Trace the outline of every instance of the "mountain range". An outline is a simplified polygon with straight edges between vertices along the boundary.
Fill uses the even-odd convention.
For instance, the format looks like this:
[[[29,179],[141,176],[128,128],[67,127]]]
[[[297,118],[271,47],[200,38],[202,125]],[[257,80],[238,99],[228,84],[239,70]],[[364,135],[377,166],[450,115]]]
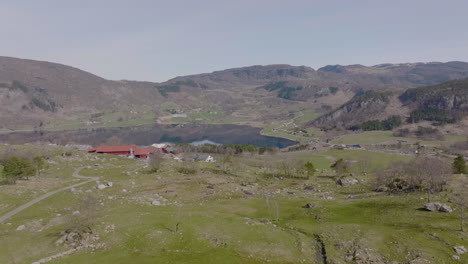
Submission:
[[[354,65],[328,65],[317,70],[304,66],[293,66],[284,64],[235,68],[208,73],[177,77],[165,82],[158,83],[141,81],[118,81],[108,80],[73,67],[54,63],[6,57],[0,57],[0,129],[16,129],[28,127],[35,127],[54,122],[80,120],[91,120],[93,116],[129,112],[133,109],[144,109],[155,114],[155,119],[172,113],[203,112],[219,112],[224,116],[243,117],[250,121],[259,121],[283,119],[291,112],[311,109],[322,113],[321,117],[308,123],[317,126],[330,126],[340,122],[352,124],[372,119],[380,119],[396,114],[409,116],[415,109],[431,108],[456,109],[457,115],[465,112],[468,71],[468,63],[455,61],[444,63],[437,62],[425,63],[384,64],[372,66]],[[449,100],[437,102],[438,91],[443,87],[446,94],[451,86],[458,86],[457,95]],[[466,79],[458,82],[448,82],[456,79]]]

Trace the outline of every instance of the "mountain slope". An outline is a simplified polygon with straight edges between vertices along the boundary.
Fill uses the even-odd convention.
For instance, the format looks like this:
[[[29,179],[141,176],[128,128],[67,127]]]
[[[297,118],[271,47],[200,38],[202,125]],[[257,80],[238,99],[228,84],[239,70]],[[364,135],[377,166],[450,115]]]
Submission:
[[[2,116],[3,125],[14,125],[18,123],[34,123],[45,116],[54,116],[60,118],[81,113],[89,113],[106,109],[116,109],[121,105],[130,105],[149,104],[160,96],[153,89],[154,84],[121,81],[123,82],[110,81],[89,73],[72,67],[54,63],[5,57],[0,57],[0,112]]]
[[[371,91],[378,92],[391,92],[396,95],[410,88],[426,85],[433,85],[444,81],[468,76],[468,63],[460,62],[439,63],[385,64],[368,67],[360,65],[341,66],[337,65],[324,67],[317,70],[304,66],[293,66],[284,64],[236,68],[208,73],[177,77],[166,82],[160,83],[128,81],[112,81],[72,67],[54,63],[5,57],[0,57],[0,113],[2,117],[0,128],[17,128],[23,126],[38,126],[44,120],[52,120],[57,123],[62,120],[93,121],[92,117],[98,115],[115,115],[114,112],[128,113],[137,108],[156,113],[156,117],[169,115],[175,112],[219,112],[225,117],[244,115],[246,120],[263,122],[275,119],[285,119],[291,111],[310,109],[321,111],[332,108],[337,109],[356,95]]]
[[[435,121],[435,124],[454,123],[468,116],[468,79],[462,79],[445,82],[437,85],[414,88],[410,88],[401,94],[394,94],[387,92],[370,92],[353,98],[338,108],[317,118],[308,124],[309,126],[332,127],[343,127],[347,128],[370,120],[382,120],[391,116],[400,116],[404,118],[408,117],[408,122],[431,121]]]
[[[411,122],[417,122],[421,120],[434,121],[441,123],[453,123],[467,116],[468,116],[468,79],[464,79],[460,80],[455,80],[432,86],[409,89],[399,97],[403,104],[411,109],[412,109],[409,120]]]

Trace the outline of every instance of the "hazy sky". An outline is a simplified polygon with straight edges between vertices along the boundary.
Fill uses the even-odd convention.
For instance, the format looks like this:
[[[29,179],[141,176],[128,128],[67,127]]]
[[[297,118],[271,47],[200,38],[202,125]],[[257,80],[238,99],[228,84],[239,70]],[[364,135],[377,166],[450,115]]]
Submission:
[[[280,64],[305,65],[317,68],[330,64],[357,64],[372,65],[382,63],[442,61],[460,60],[468,62],[468,0],[394,0],[390,1],[370,0],[330,0],[324,1],[278,0],[185,0],[148,1],[144,0],[75,0],[0,0],[0,55],[57,62],[77,67],[109,79],[120,79],[162,81],[178,76],[258,64]]]

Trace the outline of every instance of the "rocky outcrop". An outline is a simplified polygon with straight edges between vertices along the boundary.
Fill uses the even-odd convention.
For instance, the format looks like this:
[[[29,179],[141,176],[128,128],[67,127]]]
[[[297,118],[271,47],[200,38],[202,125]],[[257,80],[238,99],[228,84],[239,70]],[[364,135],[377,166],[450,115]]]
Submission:
[[[426,203],[424,204],[424,208],[428,211],[437,211],[446,213],[450,213],[454,210],[451,207],[445,204],[440,203],[436,202],[431,202],[433,203]]]
[[[413,110],[410,117],[414,121],[424,120],[446,122],[454,122],[466,116],[468,111],[468,79],[463,79],[461,80],[456,80],[432,86],[409,89],[399,97],[401,102]]]

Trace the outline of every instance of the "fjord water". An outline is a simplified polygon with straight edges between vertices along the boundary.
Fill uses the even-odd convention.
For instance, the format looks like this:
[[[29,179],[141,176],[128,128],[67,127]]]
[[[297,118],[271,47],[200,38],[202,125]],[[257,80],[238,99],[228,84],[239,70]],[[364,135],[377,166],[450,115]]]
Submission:
[[[73,130],[49,131],[17,132],[13,132],[4,134],[0,134],[0,143],[19,144],[38,142],[60,144],[62,145],[71,144],[101,145],[106,144],[125,144],[148,145],[159,142],[185,143],[198,142],[215,142],[219,144],[250,144],[258,146],[264,146],[284,148],[285,147],[297,143],[287,139],[260,135],[260,128],[238,125],[210,125],[192,124],[190,125],[160,125],[125,127],[99,128],[93,128]]]

